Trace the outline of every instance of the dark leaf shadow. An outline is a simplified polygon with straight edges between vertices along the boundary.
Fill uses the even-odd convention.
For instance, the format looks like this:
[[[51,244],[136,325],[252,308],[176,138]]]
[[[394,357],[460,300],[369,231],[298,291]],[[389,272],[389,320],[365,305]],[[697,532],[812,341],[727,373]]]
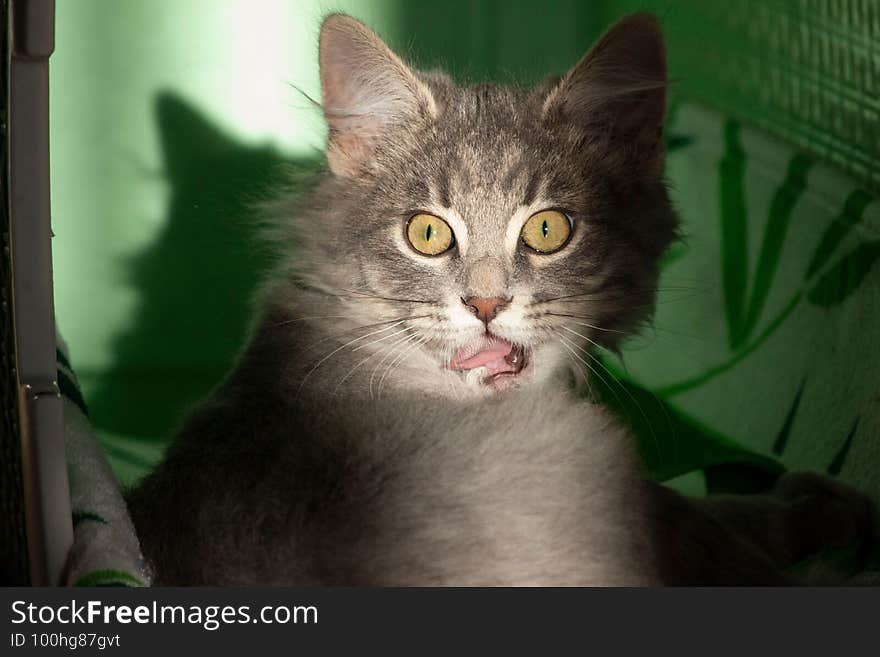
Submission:
[[[780,457],[784,452],[787,446],[794,420],[797,414],[805,387],[806,381],[806,377],[804,377],[795,395],[794,399],[785,419],[782,427],[773,444],[773,452]]]
[[[751,335],[759,320],[772,286],[794,210],[807,185],[807,175],[813,163],[805,155],[797,154],[790,160],[786,177],[775,193],[770,206],[768,219],[763,235],[754,278],[751,287],[750,298],[744,324],[739,334],[742,340],[746,340]]]
[[[861,222],[864,210],[869,203],[875,198],[862,190],[856,190],[849,195],[844,204],[844,208],[839,216],[835,218],[825,231],[811,259],[805,274],[805,279],[809,279],[815,274],[827,263],[834,251],[841,242],[857,224]]]
[[[839,475],[842,469],[851,448],[853,440],[858,428],[860,418],[856,418],[853,425],[847,435],[840,449],[830,464],[827,469],[828,473],[835,476]]]
[[[746,157],[740,142],[740,125],[731,120],[725,127],[725,151],[719,164],[719,203],[721,227],[721,263],[725,310],[728,332],[728,342],[731,349],[737,349],[747,337],[743,333],[746,297],[748,286],[748,224],[745,191],[745,179]]]
[[[840,304],[856,291],[870,270],[880,258],[880,240],[860,243],[851,251],[842,257],[827,271],[823,274],[807,294],[807,298],[812,304],[827,308]]]

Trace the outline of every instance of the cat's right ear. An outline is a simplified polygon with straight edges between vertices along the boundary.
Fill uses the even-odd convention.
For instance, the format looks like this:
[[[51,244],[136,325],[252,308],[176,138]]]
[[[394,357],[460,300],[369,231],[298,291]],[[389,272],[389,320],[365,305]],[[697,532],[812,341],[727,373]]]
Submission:
[[[328,164],[333,174],[357,178],[370,167],[375,146],[397,125],[425,118],[435,118],[438,112],[431,91],[376,34],[360,22],[344,14],[332,14],[325,18],[321,28],[319,52],[323,112],[329,128],[327,151]]]
[[[651,14],[637,13],[623,19],[609,29],[593,48],[567,73],[545,98],[542,112],[545,120],[571,122],[592,133],[614,139],[619,151],[628,154],[634,167],[654,173],[662,171],[663,147],[661,136],[666,107],[667,74],[665,46],[660,24]]]

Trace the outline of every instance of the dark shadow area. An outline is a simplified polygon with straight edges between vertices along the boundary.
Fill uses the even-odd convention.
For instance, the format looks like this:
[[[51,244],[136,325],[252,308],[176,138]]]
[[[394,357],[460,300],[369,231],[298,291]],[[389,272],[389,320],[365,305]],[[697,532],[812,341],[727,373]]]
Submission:
[[[607,25],[610,17],[597,3],[578,0],[561,0],[553,3],[551,10],[546,3],[529,0],[487,0],[483,2],[472,2],[468,0],[452,0],[444,3],[400,2],[397,11],[402,39],[390,41],[414,63],[422,69],[442,68],[461,81],[472,82],[489,80],[532,84],[550,75],[561,75],[578,60]]]
[[[269,252],[257,237],[259,215],[255,205],[268,198],[289,180],[290,173],[313,171],[321,164],[314,160],[287,161],[274,147],[242,145],[181,98],[167,94],[157,97],[155,109],[164,162],[164,173],[171,189],[167,221],[154,243],[127,264],[127,277],[139,296],[139,304],[126,330],[113,341],[113,367],[106,372],[88,400],[92,420],[99,430],[164,441],[192,404],[206,395],[228,370],[237,351],[243,346],[251,316],[251,299],[269,260]]]
[[[18,381],[15,371],[15,340],[13,318],[9,310],[12,297],[13,280],[12,261],[10,255],[10,238],[11,221],[8,202],[3,202],[0,206],[0,266],[0,462],[0,568],[0,584],[22,586],[30,583],[30,572],[27,545],[20,424],[18,413]],[[10,190],[9,166],[10,140],[8,117],[9,99],[8,68],[4,65],[0,70],[0,198],[8,199]],[[0,54],[8,63],[11,50],[6,28],[9,24],[9,3],[5,0],[0,0],[0,23],[4,28],[0,34]]]

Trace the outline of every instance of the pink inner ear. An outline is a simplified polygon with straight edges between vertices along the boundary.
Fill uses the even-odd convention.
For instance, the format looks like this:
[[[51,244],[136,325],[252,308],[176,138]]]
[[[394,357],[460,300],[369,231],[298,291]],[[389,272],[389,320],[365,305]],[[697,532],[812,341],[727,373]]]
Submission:
[[[375,140],[380,139],[381,129],[380,122],[376,116],[369,114],[359,115],[335,115],[330,110],[324,112],[330,128],[327,149],[327,157],[331,170],[340,175],[355,176],[362,172],[371,157]]]
[[[424,107],[433,108],[433,101],[430,92],[395,54],[367,27],[348,16],[332,15],[326,19],[322,28],[320,44],[320,58],[322,93],[325,116],[330,130],[327,153],[331,170],[335,173],[348,176],[356,175],[369,167],[376,144],[393,125],[417,118]]]

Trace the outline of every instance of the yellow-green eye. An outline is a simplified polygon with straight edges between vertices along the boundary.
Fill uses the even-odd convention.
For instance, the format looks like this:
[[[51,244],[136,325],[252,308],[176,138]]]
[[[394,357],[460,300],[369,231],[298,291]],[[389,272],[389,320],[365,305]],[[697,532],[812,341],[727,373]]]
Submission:
[[[571,233],[571,223],[565,214],[556,210],[545,210],[532,215],[522,228],[521,235],[523,242],[531,248],[540,253],[551,253],[556,251],[566,244]]]
[[[426,255],[438,255],[450,249],[454,243],[454,237],[451,229],[445,221],[433,215],[421,213],[413,216],[408,222],[406,232],[410,244],[419,252]]]

